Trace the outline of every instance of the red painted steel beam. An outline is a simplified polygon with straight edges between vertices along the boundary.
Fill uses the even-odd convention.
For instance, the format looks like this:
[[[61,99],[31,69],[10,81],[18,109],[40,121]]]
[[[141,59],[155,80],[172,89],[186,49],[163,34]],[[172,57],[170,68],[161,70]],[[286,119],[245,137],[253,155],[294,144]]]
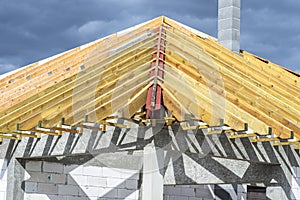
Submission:
[[[164,77],[164,71],[160,69],[158,69],[158,66],[164,70],[165,50],[166,34],[166,30],[162,28],[158,34],[159,34],[160,38],[155,39],[155,46],[154,48],[156,52],[151,56],[155,59],[151,64],[151,67],[155,68],[150,72],[150,77],[154,77],[156,76],[161,78],[162,80]],[[146,117],[148,119],[158,119],[162,118],[161,114],[162,104],[162,89],[156,82],[155,85],[151,86],[148,90],[148,92],[146,102],[146,108],[147,112]]]

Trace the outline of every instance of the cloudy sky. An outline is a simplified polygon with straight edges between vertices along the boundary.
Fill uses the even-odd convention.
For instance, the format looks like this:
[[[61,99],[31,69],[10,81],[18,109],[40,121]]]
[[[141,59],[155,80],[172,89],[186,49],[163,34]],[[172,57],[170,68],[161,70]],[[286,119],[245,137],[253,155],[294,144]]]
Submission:
[[[217,0],[162,0],[158,1],[142,0],[0,0],[0,74],[15,69],[75,47],[156,17],[164,15],[215,37],[217,33]],[[270,1],[254,0],[242,0],[241,25],[241,48],[256,54],[295,71],[300,71],[300,0],[274,0]]]

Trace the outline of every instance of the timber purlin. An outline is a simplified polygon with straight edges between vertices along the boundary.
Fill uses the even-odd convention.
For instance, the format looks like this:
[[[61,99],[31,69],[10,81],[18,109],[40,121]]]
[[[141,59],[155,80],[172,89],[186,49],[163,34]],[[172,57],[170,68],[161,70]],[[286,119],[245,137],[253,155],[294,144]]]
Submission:
[[[167,126],[179,124],[184,131],[202,129],[207,129],[207,135],[214,134],[227,134],[231,140],[242,138],[250,138],[252,142],[272,142],[274,146],[285,145],[295,145],[295,149],[300,149],[300,129],[299,125],[300,111],[300,85],[299,74],[243,50],[238,54],[234,53],[217,43],[217,39],[165,17],[160,17],[134,27],[30,65],[1,77],[0,82],[1,97],[0,106],[0,143],[5,139],[19,140],[23,137],[41,138],[43,134],[49,135],[60,136],[65,132],[76,134],[81,134],[83,128],[106,132],[108,126],[129,129],[133,123],[140,126],[152,126],[163,123]],[[124,123],[120,123],[117,119],[123,119]]]

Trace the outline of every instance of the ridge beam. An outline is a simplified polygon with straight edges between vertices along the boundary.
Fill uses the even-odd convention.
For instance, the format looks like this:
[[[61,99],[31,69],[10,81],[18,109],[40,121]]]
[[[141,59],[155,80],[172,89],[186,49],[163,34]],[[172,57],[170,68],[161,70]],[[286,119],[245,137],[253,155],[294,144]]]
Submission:
[[[146,100],[146,108],[147,112],[146,117],[147,119],[154,118],[161,118],[162,88],[158,84],[159,78],[163,79],[164,75],[164,70],[161,70],[161,68],[164,69],[165,53],[166,31],[163,26],[163,24],[159,27],[158,38],[155,42],[155,52],[153,55],[153,59],[156,59],[152,62],[151,67],[155,69],[150,72],[150,78],[154,77],[154,81],[153,85],[149,88]]]

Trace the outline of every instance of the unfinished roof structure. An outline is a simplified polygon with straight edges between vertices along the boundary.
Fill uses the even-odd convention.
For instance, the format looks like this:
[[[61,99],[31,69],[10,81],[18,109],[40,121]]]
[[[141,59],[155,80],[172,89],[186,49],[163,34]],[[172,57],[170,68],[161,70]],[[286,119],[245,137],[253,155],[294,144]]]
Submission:
[[[100,124],[100,130],[105,131],[107,125],[125,128],[134,123],[144,126],[155,126],[158,122],[166,125],[181,124],[183,129],[193,129],[208,128],[212,132],[217,129],[224,133],[230,133],[230,138],[253,137],[252,141],[274,141],[273,145],[285,145],[294,144],[299,148],[300,130],[299,124],[300,114],[300,82],[299,75],[273,63],[245,51],[236,54],[219,44],[216,39],[184,25],[165,17],[161,17],[76,48],[44,60],[34,63],[9,74],[5,74],[0,77],[0,90],[1,94],[0,107],[0,141],[4,138],[20,140],[24,137],[30,137],[39,138],[41,134],[61,135],[63,131],[80,135],[80,128],[85,127],[84,122],[95,122]],[[125,119],[124,123],[118,123],[118,119]]]

